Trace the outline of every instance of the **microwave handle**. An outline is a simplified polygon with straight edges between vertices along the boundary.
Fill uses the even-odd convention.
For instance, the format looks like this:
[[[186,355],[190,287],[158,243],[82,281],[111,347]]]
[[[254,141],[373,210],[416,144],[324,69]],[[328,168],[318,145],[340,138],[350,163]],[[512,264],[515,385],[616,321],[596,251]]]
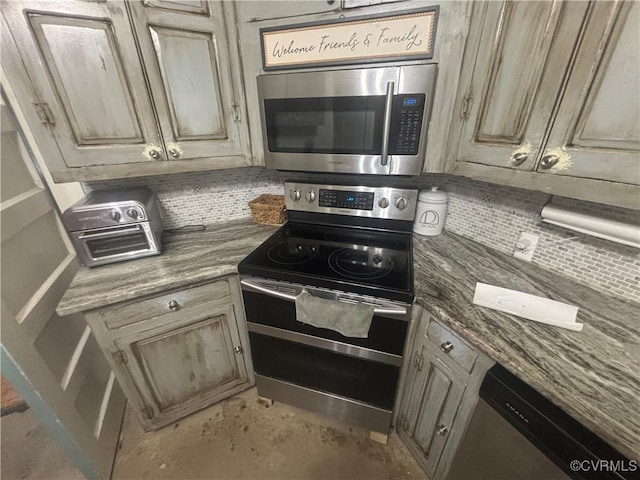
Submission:
[[[390,80],[387,84],[387,88],[383,124],[381,159],[381,166],[387,166],[388,162],[388,154],[391,120],[392,109],[394,89],[394,82]]]

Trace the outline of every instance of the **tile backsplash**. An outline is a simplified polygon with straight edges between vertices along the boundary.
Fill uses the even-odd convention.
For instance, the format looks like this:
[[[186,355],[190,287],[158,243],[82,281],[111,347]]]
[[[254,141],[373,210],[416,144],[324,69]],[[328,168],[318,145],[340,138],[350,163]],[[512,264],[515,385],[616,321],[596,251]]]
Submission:
[[[408,179],[390,179],[389,183],[420,188],[438,185],[450,195],[445,229],[511,255],[521,232],[526,232],[539,236],[532,263],[618,297],[640,302],[640,250],[573,232],[540,222],[540,211],[549,198],[548,194],[497,185],[449,175],[425,175]],[[124,186],[145,185],[155,191],[159,198],[165,228],[174,228],[189,224],[210,224],[250,216],[248,202],[262,193],[283,194],[283,182],[288,179],[330,182],[338,177],[344,182],[345,176],[319,175],[276,172],[258,166],[226,170],[87,183],[86,190]],[[635,222],[639,221],[640,213],[591,203],[555,197],[554,204],[580,208],[584,211]]]

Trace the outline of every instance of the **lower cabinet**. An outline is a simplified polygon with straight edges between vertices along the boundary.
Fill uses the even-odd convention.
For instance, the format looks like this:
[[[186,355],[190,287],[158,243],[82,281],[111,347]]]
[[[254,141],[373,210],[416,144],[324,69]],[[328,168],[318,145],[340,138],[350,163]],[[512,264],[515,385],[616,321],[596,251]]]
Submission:
[[[91,327],[131,405],[135,408],[144,429],[148,431],[171,423],[182,417],[248,388],[254,383],[243,309],[237,277],[233,276],[211,283],[171,292],[90,312],[86,316]]]
[[[418,327],[413,330],[411,354],[404,378],[398,414],[396,418],[396,429],[400,437],[432,480],[446,478],[451,462],[477,403],[479,387],[486,372],[494,362],[471,346],[427,313],[417,308],[413,318]]]

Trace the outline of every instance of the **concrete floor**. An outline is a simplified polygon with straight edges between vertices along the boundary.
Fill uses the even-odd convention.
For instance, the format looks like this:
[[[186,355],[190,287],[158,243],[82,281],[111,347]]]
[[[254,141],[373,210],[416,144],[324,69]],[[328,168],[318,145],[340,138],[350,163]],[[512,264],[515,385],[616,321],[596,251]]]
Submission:
[[[367,430],[354,427],[276,402],[269,409],[258,403],[255,388],[243,393],[181,420],[177,423],[151,433],[144,433],[129,409],[124,420],[121,447],[116,457],[113,479],[234,479],[374,479],[397,480],[427,478],[405,447],[394,433],[386,446],[369,440]]]
[[[22,412],[15,412],[0,418],[1,451],[0,476],[2,480],[44,479],[51,480],[81,480],[86,477],[69,461],[57,443],[53,440],[48,431],[35,417],[29,409]]]
[[[351,426],[277,402],[268,408],[258,403],[254,388],[183,419],[172,425],[146,434],[139,425],[131,409],[127,408],[112,476],[114,480],[163,479],[348,479],[387,480],[428,479],[395,434],[391,434],[387,446],[369,440],[367,430]],[[0,422],[2,443],[0,476],[2,480],[34,479],[67,480],[83,479],[82,473],[70,463],[42,425],[28,411],[4,416]]]

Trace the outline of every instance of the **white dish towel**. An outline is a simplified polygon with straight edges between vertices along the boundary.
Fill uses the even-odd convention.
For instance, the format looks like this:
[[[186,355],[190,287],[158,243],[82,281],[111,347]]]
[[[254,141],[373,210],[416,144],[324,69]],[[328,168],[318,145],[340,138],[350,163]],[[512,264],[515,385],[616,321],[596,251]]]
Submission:
[[[374,307],[370,305],[348,303],[320,298],[311,295],[307,290],[303,290],[296,298],[295,303],[297,320],[303,323],[312,325],[319,328],[324,328],[336,331],[347,337],[367,338],[374,312]]]

